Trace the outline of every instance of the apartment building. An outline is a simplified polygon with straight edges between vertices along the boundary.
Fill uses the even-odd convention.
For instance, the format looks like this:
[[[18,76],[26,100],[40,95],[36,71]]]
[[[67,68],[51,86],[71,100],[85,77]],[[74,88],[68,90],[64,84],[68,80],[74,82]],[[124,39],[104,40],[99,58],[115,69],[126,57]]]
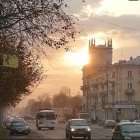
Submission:
[[[91,40],[89,43],[89,51],[90,59],[89,64],[85,65],[83,68],[83,86],[81,86],[81,90],[83,91],[83,98],[82,107],[83,111],[88,111],[92,113],[93,115],[93,119],[103,120],[103,121],[107,119],[113,119],[117,120],[126,119],[132,120],[140,118],[140,56],[135,57],[137,58],[130,57],[130,60],[120,60],[118,63],[112,64],[112,54],[113,50],[112,45],[112,40],[108,40],[108,42],[103,45],[95,45],[95,41]]]

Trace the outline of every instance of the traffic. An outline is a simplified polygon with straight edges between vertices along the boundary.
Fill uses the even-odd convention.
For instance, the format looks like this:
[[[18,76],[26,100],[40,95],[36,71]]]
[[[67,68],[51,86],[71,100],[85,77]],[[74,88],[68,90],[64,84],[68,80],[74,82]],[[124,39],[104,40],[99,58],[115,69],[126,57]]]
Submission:
[[[116,122],[115,120],[106,120],[102,125],[91,121],[89,121],[90,116],[86,111],[84,116],[84,112],[78,114],[76,118],[70,118],[67,122],[64,117],[58,117],[54,110],[48,109],[42,109],[37,112],[35,117],[32,117],[27,119],[27,117],[23,118],[19,116],[13,116],[5,118],[4,123],[5,127],[7,130],[9,134],[9,139],[20,139],[22,135],[23,136],[22,138],[26,139],[30,138],[34,138],[38,137],[38,139],[43,139],[41,138],[50,139],[58,139],[56,138],[70,140],[77,138],[75,139],[89,139],[87,140],[96,139],[101,139],[99,138],[106,139],[110,139],[115,140],[119,139],[126,140],[136,139],[140,139],[140,124],[139,120],[132,120],[134,121],[126,120],[120,120],[120,122]],[[102,134],[100,133],[102,130]]]

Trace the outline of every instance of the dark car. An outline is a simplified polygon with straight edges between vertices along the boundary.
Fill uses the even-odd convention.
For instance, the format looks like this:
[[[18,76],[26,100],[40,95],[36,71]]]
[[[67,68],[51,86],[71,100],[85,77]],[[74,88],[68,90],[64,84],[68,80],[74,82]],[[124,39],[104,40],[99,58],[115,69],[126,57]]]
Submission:
[[[104,124],[104,128],[114,128],[116,125],[116,121],[112,120],[106,120]]]
[[[66,127],[66,139],[69,139],[70,140],[74,137],[79,137],[88,138],[90,140],[91,138],[91,133],[90,126],[88,124],[87,120],[83,119],[70,119],[67,124]]]
[[[16,134],[20,133],[18,134],[26,134],[26,136],[29,132],[30,134],[30,128],[28,124],[24,121],[15,121],[11,123],[10,128],[10,135]]]
[[[8,129],[10,129],[11,125],[13,122],[22,121],[26,122],[23,118],[17,117],[11,119],[6,127]]]
[[[113,132],[112,136],[112,140],[119,140],[117,139],[122,140],[139,140],[140,138],[140,123],[132,122],[125,122],[123,123],[118,123],[114,129]]]

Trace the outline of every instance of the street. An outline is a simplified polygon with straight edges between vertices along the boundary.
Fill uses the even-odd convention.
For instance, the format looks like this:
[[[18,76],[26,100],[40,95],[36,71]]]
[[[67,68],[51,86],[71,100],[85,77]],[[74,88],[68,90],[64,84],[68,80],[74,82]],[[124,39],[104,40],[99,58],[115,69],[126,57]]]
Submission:
[[[35,120],[30,120],[32,121],[28,121],[28,123],[31,129],[31,133],[28,135],[27,136],[23,135],[17,135],[11,136],[8,134],[9,135],[9,139],[65,139],[65,124],[60,124],[56,123],[56,125],[55,130],[41,129],[43,130],[37,130],[35,123]],[[101,126],[100,126],[97,124],[92,124],[91,129],[92,134],[92,138],[93,140],[98,139],[111,139],[112,129],[106,129]]]

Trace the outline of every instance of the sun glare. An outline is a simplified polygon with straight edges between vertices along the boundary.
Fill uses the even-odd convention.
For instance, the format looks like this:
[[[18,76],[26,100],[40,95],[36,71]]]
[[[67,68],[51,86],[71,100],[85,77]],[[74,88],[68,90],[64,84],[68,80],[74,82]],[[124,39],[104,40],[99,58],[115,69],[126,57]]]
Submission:
[[[67,63],[71,65],[82,66],[88,63],[89,59],[88,50],[87,48],[89,47],[86,47],[76,52],[68,52],[67,55],[66,53],[64,57]]]

